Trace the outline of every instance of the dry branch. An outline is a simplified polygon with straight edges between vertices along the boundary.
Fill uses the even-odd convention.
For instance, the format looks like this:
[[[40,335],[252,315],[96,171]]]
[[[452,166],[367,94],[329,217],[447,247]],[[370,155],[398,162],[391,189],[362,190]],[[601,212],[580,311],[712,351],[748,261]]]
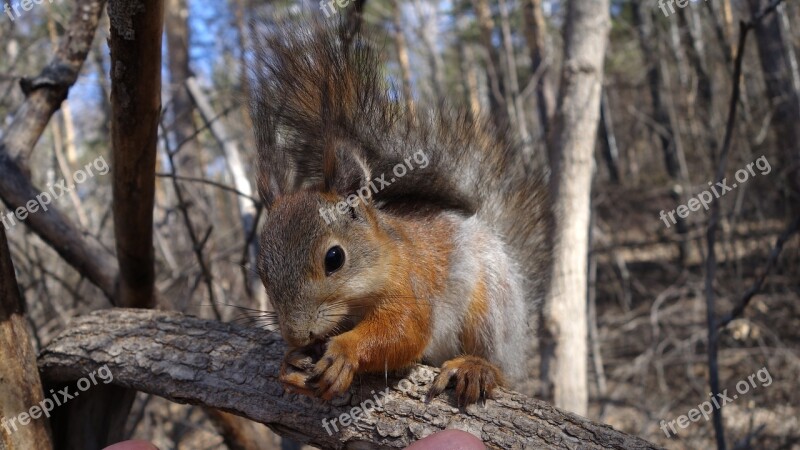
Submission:
[[[67,99],[68,91],[77,79],[83,64],[91,47],[100,16],[106,0],[81,0],[76,3],[67,30],[51,60],[37,77],[23,79],[20,83],[27,98],[4,134],[0,147],[22,166],[44,131],[51,117],[59,108],[63,100]]]
[[[283,342],[277,334],[254,328],[246,328],[160,311],[115,309],[100,311],[78,319],[43,351],[39,363],[43,376],[51,382],[71,382],[107,364],[114,376],[114,384],[160,396],[176,402],[209,406],[230,412],[267,425],[281,435],[325,448],[351,448],[358,443],[367,443],[366,448],[403,448],[413,441],[445,428],[463,429],[479,435],[490,448],[524,448],[645,449],[657,447],[645,441],[573,414],[563,412],[546,403],[513,392],[501,391],[484,406],[471,406],[461,412],[443,396],[426,405],[423,398],[435,374],[435,369],[419,366],[406,375],[406,382],[395,376],[362,377],[354,383],[354,392],[350,397],[327,404],[285,393],[277,378],[279,366],[284,350]],[[341,428],[330,437],[321,424],[323,419],[330,421],[384,390],[389,392],[369,417],[360,414],[358,425]]]
[[[110,299],[115,298],[117,270],[116,261],[97,242],[83,238],[84,234],[64,215],[50,204],[47,211],[39,210],[35,213],[28,215],[25,224],[60,255],[63,259],[96,286]],[[0,196],[11,211],[24,206],[47,190],[42,190],[35,187],[17,164],[0,147]]]
[[[83,0],[76,3],[66,32],[52,60],[39,76],[22,82],[27,98],[0,140],[0,197],[12,211],[24,206],[44,191],[33,186],[20,161],[30,153],[53,115],[67,95],[69,88],[75,81],[91,45],[105,1]],[[70,220],[51,205],[48,211],[39,211],[28,216],[26,224],[56,251],[69,264],[99,288],[110,299],[115,296],[117,270],[115,261],[97,244],[86,239]]]

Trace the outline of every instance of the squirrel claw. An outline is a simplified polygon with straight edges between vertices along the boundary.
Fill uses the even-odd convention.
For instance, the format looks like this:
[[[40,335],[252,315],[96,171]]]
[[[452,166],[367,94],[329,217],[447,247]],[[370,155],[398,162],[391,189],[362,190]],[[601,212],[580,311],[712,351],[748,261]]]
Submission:
[[[339,344],[334,339],[329,346],[324,356],[316,365],[310,375],[308,382],[317,384],[316,395],[326,400],[330,400],[345,393],[349,388],[356,372],[358,363],[351,358],[343,345]]]
[[[452,381],[456,380],[456,395],[459,407],[476,403],[487,398],[492,398],[492,394],[495,388],[504,384],[502,375],[498,368],[482,358],[473,356],[465,356],[446,361],[436,378],[426,397],[426,403],[442,393]]]

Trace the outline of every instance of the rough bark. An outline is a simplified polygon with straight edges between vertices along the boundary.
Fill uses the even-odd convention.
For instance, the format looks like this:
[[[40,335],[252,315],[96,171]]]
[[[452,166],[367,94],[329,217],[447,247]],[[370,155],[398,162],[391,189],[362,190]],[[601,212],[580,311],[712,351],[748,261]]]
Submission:
[[[162,0],[143,2],[139,0],[112,0],[109,6],[109,16],[112,24],[110,37],[112,92],[112,143],[114,160],[113,183],[113,204],[116,244],[120,269],[120,279],[118,305],[128,307],[151,307],[155,305],[154,270],[153,218],[158,130],[161,108],[161,46],[164,4]]]
[[[246,328],[159,311],[115,309],[100,311],[78,319],[41,353],[39,365],[44,377],[52,382],[69,383],[107,364],[114,376],[113,384],[158,395],[179,403],[200,404],[220,409],[266,424],[282,435],[325,448],[394,448],[403,448],[413,441],[445,428],[459,428],[479,435],[490,448],[602,448],[635,449],[655,448],[652,444],[573,414],[563,412],[543,402],[501,389],[485,406],[474,405],[461,412],[452,405],[447,394],[426,405],[423,400],[437,370],[420,365],[407,373],[404,382],[396,376],[362,376],[355,382],[353,392],[347,397],[328,403],[285,393],[277,378],[279,366],[285,349],[279,335],[256,328]],[[329,435],[322,424],[323,418],[329,423],[365,400],[374,399],[375,391],[382,403],[367,416],[360,414],[358,424],[344,428],[337,422],[338,430]]]
[[[588,362],[587,335],[587,265],[593,159],[600,109],[604,61],[610,22],[608,0],[587,1],[571,0],[568,4],[564,37],[565,45],[559,104],[554,122],[552,148],[554,154],[552,184],[553,198],[558,212],[556,229],[559,230],[554,243],[554,265],[553,278],[546,305],[546,325],[556,342],[555,357],[551,374],[554,386],[554,399],[557,406],[584,415],[588,406],[587,366]]]
[[[44,399],[42,386],[36,366],[36,357],[24,312],[24,305],[19,292],[14,269],[6,239],[5,231],[0,226],[0,362],[0,439],[0,450],[48,449],[52,447],[46,419],[41,418],[24,425],[17,421],[19,414],[31,412],[30,408],[40,404]]]

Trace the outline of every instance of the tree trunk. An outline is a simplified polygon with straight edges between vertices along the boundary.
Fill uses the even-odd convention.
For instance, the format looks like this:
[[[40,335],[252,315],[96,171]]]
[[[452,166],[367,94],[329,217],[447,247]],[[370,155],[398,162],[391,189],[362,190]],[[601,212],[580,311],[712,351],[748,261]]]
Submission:
[[[412,91],[411,78],[411,74],[408,50],[402,22],[402,9],[399,0],[392,0],[393,16],[393,37],[395,49],[397,54],[398,62],[401,72],[403,98],[405,103],[407,117],[409,122],[413,121],[416,115],[415,108],[415,104]]]
[[[487,77],[489,86],[489,102],[491,119],[498,131],[505,130],[509,124],[509,112],[506,97],[505,81],[499,52],[493,43],[494,22],[491,13],[488,0],[473,0],[480,33],[480,41],[486,53]]]
[[[756,24],[754,30],[757,41],[759,57],[769,100],[773,110],[772,126],[775,131],[778,142],[783,149],[782,160],[780,166],[787,168],[786,172],[788,183],[794,190],[794,196],[800,196],[800,126],[800,94],[795,88],[793,82],[793,68],[788,57],[791,41],[784,36],[780,24],[780,16],[776,14],[769,14]],[[749,0],[750,10],[754,16],[772,2],[766,0]],[[796,197],[794,201],[796,205],[800,205],[800,197]]]
[[[430,68],[431,74],[431,83],[435,105],[442,105],[446,97],[446,89],[444,75],[444,65],[441,55],[436,46],[440,33],[438,23],[438,4],[435,2],[427,1],[424,5],[421,0],[415,0],[415,9],[420,22],[419,28],[417,28],[417,34],[424,47]]]
[[[554,112],[555,103],[553,89],[549,74],[550,73],[547,60],[547,35],[546,24],[543,13],[541,0],[526,0],[523,7],[523,13],[525,21],[525,35],[530,54],[532,66],[531,71],[536,87],[537,107],[538,117],[542,135],[546,137],[548,133],[550,120]]]
[[[632,2],[634,21],[637,29],[641,51],[647,68],[648,87],[652,103],[653,119],[663,155],[666,169],[669,176],[673,181],[672,197],[675,205],[682,203],[680,194],[687,178],[681,150],[669,111],[667,103],[661,95],[665,85],[665,81],[658,49],[659,40],[654,28],[651,5]],[[685,219],[678,217],[676,224],[675,232],[681,236],[685,235],[688,231]],[[683,240],[679,244],[679,259],[683,265],[688,256],[688,243]]]
[[[154,285],[155,278],[153,234],[153,218],[157,145],[161,106],[161,52],[164,0],[148,1],[147,6],[139,0],[112,0],[108,8],[112,24],[110,36],[112,92],[112,143],[114,164],[113,179],[113,207],[117,253],[120,266],[120,280],[118,306],[151,308],[156,305]]]
[[[652,104],[653,120],[662,130],[658,134],[661,145],[667,172],[673,180],[678,180],[681,175],[680,163],[672,139],[674,133],[672,123],[665,103],[662,97],[662,91],[663,83],[658,50],[655,45],[658,39],[654,30],[653,22],[649,5],[641,5],[636,2],[632,2],[634,20],[638,33],[640,46],[647,70],[647,81]]]
[[[403,379],[382,374],[358,377],[351,393],[345,397],[326,402],[286,393],[278,380],[278,372],[285,348],[279,335],[256,328],[247,328],[160,311],[115,309],[99,311],[78,319],[42,352],[39,365],[45,377],[54,382],[69,383],[106,364],[113,375],[113,384],[151,393],[179,403],[200,404],[237,414],[267,425],[281,435],[324,448],[340,449],[368,445],[379,448],[404,448],[416,440],[446,428],[458,428],[478,435],[489,448],[523,448],[648,449],[656,447],[646,442],[575,415],[563,412],[543,402],[501,389],[484,405],[474,405],[462,410],[455,408],[451,391],[427,404],[423,401],[437,370],[422,365],[410,370]],[[356,405],[363,405],[369,412],[353,414],[359,422],[347,428],[337,419],[351,413]]]
[[[610,106],[609,108],[606,90],[604,88],[601,99],[601,113],[599,129],[603,159],[604,159],[612,183],[616,184],[620,184],[619,154]]]
[[[498,0],[500,10],[502,39],[503,44],[506,55],[506,60],[508,68],[510,93],[509,91],[509,98],[513,107],[512,109],[515,114],[517,130],[520,138],[523,144],[523,149],[528,160],[533,157],[533,147],[528,129],[527,118],[525,111],[525,103],[520,90],[519,81],[517,71],[516,56],[513,44],[508,7],[506,0]]]
[[[153,224],[156,159],[156,149],[161,108],[161,45],[164,5],[162,0],[149,1],[145,4],[139,0],[110,0],[108,14],[111,21],[111,61],[112,145],[114,168],[112,181],[114,226],[120,277],[117,304],[129,307],[148,308],[155,306]],[[54,432],[58,448],[69,449],[98,450],[123,437],[125,423],[136,393],[117,386],[98,386],[61,408],[54,418]]]
[[[36,364],[36,353],[32,345],[32,338],[29,333],[23,300],[21,299],[4,229],[0,226],[0,362],[0,440],[0,449],[9,450],[46,449],[52,448],[47,421],[43,416],[40,405],[38,413],[31,410],[39,404],[48,410],[48,405],[44,404],[44,395]],[[23,413],[37,419],[20,417]]]
[[[167,46],[170,85],[168,90],[171,96],[169,112],[172,120],[169,130],[173,133],[175,144],[183,146],[177,160],[182,172],[194,177],[199,175],[199,163],[198,159],[200,148],[194,137],[196,128],[193,122],[193,105],[185,84],[192,75],[190,67],[189,44],[190,40],[188,20],[189,12],[186,0],[167,0],[167,5],[165,19],[165,31]]]
[[[56,120],[51,120],[51,127],[54,151],[59,168],[63,179],[69,179],[74,172],[74,166],[77,161],[77,152],[75,144],[75,136],[74,127],[70,105],[68,100],[64,100],[61,105],[61,118],[55,117]],[[79,223],[83,229],[88,229],[89,222],[78,194],[75,190],[69,191],[69,196],[74,208]],[[55,23],[53,17],[53,8],[50,7],[48,13],[47,27],[51,43],[55,48],[58,44],[58,38]],[[61,123],[63,122],[63,132],[62,134]]]
[[[570,0],[567,7],[567,20],[564,33],[565,55],[561,78],[561,96],[555,119],[551,147],[555,156],[553,163],[552,189],[557,215],[557,234],[554,245],[554,269],[552,282],[546,305],[547,326],[556,341],[555,357],[551,374],[554,386],[554,397],[556,406],[581,414],[586,414],[588,402],[587,367],[587,265],[593,154],[596,141],[601,98],[604,60],[610,23],[608,0]]]

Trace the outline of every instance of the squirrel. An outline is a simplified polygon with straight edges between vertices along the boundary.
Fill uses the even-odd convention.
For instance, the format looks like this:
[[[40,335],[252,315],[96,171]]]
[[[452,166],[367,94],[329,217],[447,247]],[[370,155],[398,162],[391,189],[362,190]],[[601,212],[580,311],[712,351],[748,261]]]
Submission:
[[[250,108],[258,150],[257,183],[266,210],[257,268],[288,349],[280,371],[280,380],[289,391],[329,400],[347,392],[357,374],[400,370],[421,362],[441,367],[427,398],[438,397],[453,381],[460,406],[491,398],[494,389],[522,379],[532,333],[529,322],[547,289],[552,258],[553,215],[544,175],[527,164],[519,146],[499,136],[489,123],[453,108],[410,115],[397,91],[385,79],[379,54],[360,34],[348,37],[346,28],[315,23],[306,28],[284,27],[260,45],[253,60]]]

